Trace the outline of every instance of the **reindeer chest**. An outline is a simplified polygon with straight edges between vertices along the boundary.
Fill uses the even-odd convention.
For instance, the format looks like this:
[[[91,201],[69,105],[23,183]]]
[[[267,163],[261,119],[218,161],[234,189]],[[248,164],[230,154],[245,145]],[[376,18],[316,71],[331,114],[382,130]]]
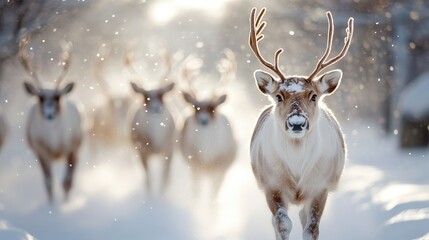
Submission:
[[[55,159],[61,157],[66,147],[67,139],[69,136],[64,130],[63,126],[55,121],[42,121],[38,122],[34,121],[34,122],[29,123],[28,130],[28,139],[31,145],[36,151],[39,154]]]
[[[143,109],[139,109],[136,113],[133,120],[133,124],[132,128],[134,139],[142,143],[143,145],[150,146],[150,148],[156,152],[166,148],[164,147],[171,144],[174,140],[175,126],[174,121],[171,115],[165,112],[155,114],[147,112]]]
[[[341,172],[339,166],[335,161],[335,148],[321,147],[324,145],[316,142],[320,140],[319,138],[310,139],[298,145],[288,141],[284,141],[280,138],[276,138],[275,131],[272,131],[271,125],[262,126],[254,137],[251,147],[252,167],[260,188],[275,190],[282,192],[291,202],[298,203],[303,200],[316,194],[325,189],[331,189],[334,177]]]
[[[201,126],[193,117],[187,118],[187,123],[182,132],[183,139],[182,140],[182,151],[187,155],[192,156],[191,161],[198,161],[196,164],[211,165],[213,164],[218,165],[229,165],[232,161],[235,155],[236,147],[236,143],[234,139],[232,131],[227,120],[223,117],[218,117],[206,126]]]
[[[304,153],[300,154],[283,151],[280,154],[273,151],[273,154],[269,154],[257,161],[258,177],[261,185],[265,188],[275,189],[281,191],[292,203],[298,203],[328,187],[330,176],[329,170],[323,166],[323,158],[314,156],[310,153]]]
[[[38,108],[34,106],[30,111],[30,115],[27,124],[27,138],[31,146],[35,152],[48,158],[55,159],[60,157],[72,151],[76,144],[80,144],[82,132],[80,126],[80,117],[76,114],[70,114],[69,109],[64,109],[61,115],[56,118],[51,120],[47,120],[42,117]],[[76,113],[78,112],[73,108]]]

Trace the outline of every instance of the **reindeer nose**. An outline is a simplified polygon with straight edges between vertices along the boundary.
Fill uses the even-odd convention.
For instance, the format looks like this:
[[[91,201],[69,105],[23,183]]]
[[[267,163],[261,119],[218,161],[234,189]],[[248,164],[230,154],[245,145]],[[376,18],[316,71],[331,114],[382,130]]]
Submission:
[[[53,120],[55,116],[52,114],[48,114],[45,116],[47,120]]]
[[[299,132],[307,128],[308,124],[307,118],[301,115],[294,115],[290,117],[286,120],[287,128],[295,132]]]
[[[208,113],[206,112],[201,112],[197,114],[197,118],[199,123],[203,126],[207,126],[210,120],[210,117]]]

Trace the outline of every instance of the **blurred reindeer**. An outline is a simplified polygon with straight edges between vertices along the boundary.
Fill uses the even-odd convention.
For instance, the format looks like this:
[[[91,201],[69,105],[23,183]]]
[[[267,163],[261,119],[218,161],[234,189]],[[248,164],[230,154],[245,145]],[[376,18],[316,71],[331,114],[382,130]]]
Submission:
[[[225,102],[227,95],[225,94],[220,95],[215,92],[220,87],[224,87],[231,79],[235,78],[236,68],[236,63],[234,53],[229,50],[225,50],[226,58],[222,59],[218,65],[218,69],[221,74],[221,78],[212,94],[211,98],[207,99],[200,99],[196,96],[199,89],[194,89],[192,85],[192,81],[198,73],[203,62],[199,63],[194,59],[188,59],[183,67],[182,76],[188,85],[188,91],[182,91],[185,101],[192,105],[194,112],[186,118],[181,134],[180,146],[183,157],[190,164],[195,194],[199,192],[202,174],[208,176],[212,182],[212,186],[213,199],[216,198],[221,186],[226,172],[235,159],[237,147],[229,121],[225,115],[217,111],[218,107]]]
[[[127,95],[120,95],[112,91],[112,87],[106,78],[103,74],[107,57],[109,54],[109,48],[103,44],[98,51],[100,55],[97,59],[94,73],[97,84],[99,86],[104,99],[94,109],[92,115],[91,139],[105,142],[111,144],[120,141],[122,142],[129,137],[126,133],[128,128],[127,120],[127,116],[131,103],[131,98]]]
[[[164,99],[165,94],[173,90],[176,83],[172,82],[165,84],[171,71],[173,63],[173,56],[165,48],[162,54],[166,69],[165,72],[161,77],[159,87],[151,90],[146,89],[140,86],[134,81],[130,83],[133,90],[137,93],[142,95],[143,99],[142,105],[138,108],[132,119],[131,133],[131,137],[135,147],[139,152],[140,156],[146,175],[146,186],[149,193],[152,188],[148,159],[153,155],[160,155],[163,161],[162,184],[162,191],[165,191],[168,185],[170,172],[170,168],[174,149],[176,132],[175,122],[173,117],[168,108],[165,106]],[[125,64],[129,70],[134,75],[139,75],[133,64],[133,56],[132,52],[128,52],[125,57]]]
[[[72,102],[62,99],[63,96],[71,92],[74,87],[74,83],[68,83],[65,87],[60,88],[61,83],[69,69],[70,65],[70,44],[63,45],[63,51],[60,57],[60,66],[62,66],[62,71],[56,80],[54,88],[49,88],[43,87],[41,82],[32,68],[30,64],[30,59],[26,51],[29,39],[28,37],[24,37],[20,40],[19,57],[22,64],[27,73],[33,78],[35,86],[29,82],[24,82],[24,88],[29,94],[37,97],[38,101],[30,109],[28,116],[26,131],[28,143],[36,155],[42,168],[45,180],[45,185],[50,202],[53,199],[52,186],[51,162],[62,157],[67,157],[66,174],[63,181],[63,189],[67,198],[73,182],[73,176],[77,161],[78,153],[82,140],[83,132],[82,134],[81,116],[79,110]]]

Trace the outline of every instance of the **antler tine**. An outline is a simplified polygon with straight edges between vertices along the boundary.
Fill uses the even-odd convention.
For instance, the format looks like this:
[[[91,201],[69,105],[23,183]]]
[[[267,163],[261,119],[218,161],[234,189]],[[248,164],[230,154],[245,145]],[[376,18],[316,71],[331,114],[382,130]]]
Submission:
[[[18,53],[19,59],[21,63],[26,71],[35,81],[39,88],[40,86],[41,88],[41,83],[37,75],[32,68],[30,63],[30,59],[29,55],[26,51],[29,41],[29,37],[30,36],[26,35],[20,39],[19,44],[19,51]]]
[[[197,95],[195,90],[193,87],[193,82],[194,78],[198,75],[203,64],[202,60],[198,58],[193,55],[191,55],[186,58],[182,67],[182,79],[185,81],[187,90],[194,97],[198,96]]]
[[[111,93],[109,91],[108,83],[104,75],[103,75],[105,59],[109,55],[112,47],[103,43],[98,49],[97,58],[94,69],[94,73],[97,83],[100,87],[102,92],[107,96],[110,97]]]
[[[236,73],[237,67],[237,65],[234,53],[230,49],[226,49],[224,50],[225,58],[221,59],[218,64],[218,70],[221,74],[221,78],[220,79],[217,83],[213,91],[213,96],[215,96],[216,92],[217,89],[226,84],[234,78]]]
[[[62,43],[62,52],[60,55],[60,60],[58,64],[61,66],[63,66],[63,68],[61,72],[56,81],[56,88],[58,88],[60,84],[63,80],[67,73],[70,67],[71,59],[71,50],[72,46],[71,42],[64,42],[66,43]]]
[[[328,25],[327,44],[325,52],[318,62],[315,68],[312,73],[308,77],[308,79],[312,79],[321,71],[327,67],[341,60],[346,54],[350,46],[353,34],[353,29],[354,19],[350,17],[348,21],[348,26],[346,29],[347,34],[344,40],[344,45],[339,54],[336,56],[326,61],[326,58],[330,55],[332,47],[334,28],[333,18],[331,12],[327,11],[326,15],[328,19]]]
[[[133,66],[134,58],[134,52],[131,50],[127,50],[124,57],[124,63],[128,70],[132,75],[139,75],[139,74],[134,65]]]
[[[162,58],[164,62],[166,68],[165,71],[161,77],[160,81],[161,80],[162,81],[166,80],[170,73],[171,73],[173,62],[173,56],[167,47],[164,47],[162,53]]]
[[[251,12],[250,22],[249,45],[257,58],[264,65],[270,69],[278,75],[281,79],[285,79],[284,74],[280,71],[279,66],[279,60],[280,54],[284,51],[280,47],[276,52],[274,58],[274,65],[266,60],[262,57],[258,46],[258,42],[264,38],[262,32],[266,25],[265,21],[261,22],[261,20],[266,11],[266,8],[262,8],[261,12],[260,12],[255,19],[256,9],[257,8],[253,8]]]

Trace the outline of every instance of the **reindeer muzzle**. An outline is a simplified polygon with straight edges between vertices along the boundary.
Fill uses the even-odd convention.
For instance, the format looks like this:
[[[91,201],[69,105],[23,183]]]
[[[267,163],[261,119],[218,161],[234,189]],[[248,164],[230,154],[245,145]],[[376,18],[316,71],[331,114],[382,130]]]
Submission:
[[[296,114],[289,117],[286,121],[286,130],[291,131],[295,133],[298,133],[308,129],[308,120],[305,116],[300,114]]]

